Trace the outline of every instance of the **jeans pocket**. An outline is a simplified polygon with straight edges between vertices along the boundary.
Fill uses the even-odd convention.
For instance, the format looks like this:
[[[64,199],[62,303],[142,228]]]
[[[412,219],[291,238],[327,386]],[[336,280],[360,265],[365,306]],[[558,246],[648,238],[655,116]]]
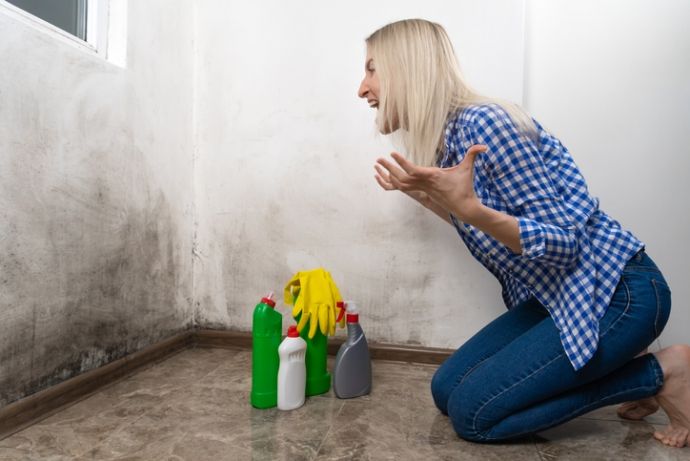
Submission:
[[[656,315],[654,325],[655,338],[659,336],[663,330],[667,322],[670,315],[671,305],[671,292],[665,280],[652,278],[651,282],[653,286],[656,299]]]

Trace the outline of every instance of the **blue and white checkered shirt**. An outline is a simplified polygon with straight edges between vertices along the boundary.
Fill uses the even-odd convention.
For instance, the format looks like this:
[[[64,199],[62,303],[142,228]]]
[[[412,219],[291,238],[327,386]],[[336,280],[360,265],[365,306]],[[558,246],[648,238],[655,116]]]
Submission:
[[[560,332],[560,339],[567,355],[575,370],[582,368],[597,350],[600,318],[605,314],[626,262],[645,246],[616,221],[599,209],[599,201],[589,194],[586,183],[568,151],[560,142],[535,121],[537,136],[532,139],[522,134],[509,116],[498,104],[486,104],[464,108],[449,119],[445,133],[445,151],[438,166],[448,167],[458,164],[472,144],[485,144],[489,149],[476,157],[474,187],[476,194],[484,205],[517,218],[522,254],[518,255],[489,235],[451,216],[454,225],[473,256],[498,278],[503,289],[503,299],[509,309],[533,297],[546,307]]]

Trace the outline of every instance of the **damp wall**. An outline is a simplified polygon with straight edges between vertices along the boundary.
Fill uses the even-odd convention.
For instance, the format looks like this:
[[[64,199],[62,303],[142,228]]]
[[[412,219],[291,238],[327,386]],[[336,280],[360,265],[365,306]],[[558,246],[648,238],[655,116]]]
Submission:
[[[197,199],[195,281],[195,314],[199,326],[250,331],[252,306],[270,290],[280,291],[293,272],[321,266],[329,269],[346,298],[359,301],[368,337],[380,341],[456,348],[504,310],[497,281],[471,257],[452,228],[399,193],[384,193],[373,180],[373,162],[395,148],[387,139],[374,133],[374,112],[355,95],[364,72],[365,38],[375,29],[394,20],[417,17],[438,21],[448,30],[467,80],[483,93],[519,102],[568,147],[603,209],[643,240],[671,284],[674,305],[671,320],[656,347],[689,341],[688,276],[690,272],[690,210],[687,206],[689,161],[690,56],[690,3],[682,1],[507,0],[332,2],[266,0],[261,2],[206,0],[198,3],[196,68],[198,77],[196,111],[198,164],[195,173]],[[286,315],[290,310],[280,302],[277,308]]]
[[[115,65],[99,55],[17,15],[0,4],[0,406],[121,357],[191,327],[192,323],[191,243],[193,198],[192,179],[193,35],[191,2],[130,1],[125,16],[128,37],[119,52],[126,51],[126,61]]]
[[[441,22],[449,32],[468,78],[482,92],[522,102],[523,1],[506,0],[334,2],[299,1],[283,2],[278,0],[255,2],[208,0],[197,3],[197,170],[197,257],[195,261],[195,309],[198,326],[250,331],[253,306],[270,291],[279,292],[296,271],[320,267],[328,268],[345,298],[358,301],[368,338],[379,341],[455,348],[504,309],[497,281],[470,256],[451,227],[400,193],[386,193],[375,183],[373,165],[378,157],[390,154],[394,146],[374,131],[374,110],[356,95],[364,74],[365,38],[377,28],[397,19],[420,17]],[[289,309],[281,302],[276,307],[286,315],[282,326],[287,330]]]

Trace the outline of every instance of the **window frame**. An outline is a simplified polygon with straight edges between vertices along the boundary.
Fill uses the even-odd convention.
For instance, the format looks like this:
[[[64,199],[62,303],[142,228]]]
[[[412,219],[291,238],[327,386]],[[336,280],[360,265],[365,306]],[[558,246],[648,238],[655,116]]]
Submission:
[[[27,25],[62,41],[76,46],[82,49],[106,58],[108,35],[109,0],[86,0],[87,9],[85,23],[87,40],[84,40],[64,30],[5,0],[0,0],[0,11]]]

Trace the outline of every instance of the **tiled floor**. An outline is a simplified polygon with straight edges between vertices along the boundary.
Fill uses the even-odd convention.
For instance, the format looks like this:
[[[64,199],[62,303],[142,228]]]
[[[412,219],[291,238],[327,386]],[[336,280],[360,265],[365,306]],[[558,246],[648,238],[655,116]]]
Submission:
[[[82,401],[0,442],[0,460],[188,460],[192,461],[215,460],[502,460],[690,460],[690,448],[674,449],[663,446],[652,440],[654,425],[664,423],[664,417],[655,415],[646,422],[626,422],[618,419],[613,408],[601,409],[519,444],[481,445],[461,441],[454,433],[448,420],[435,409],[428,389],[434,366],[378,361],[373,364],[374,386],[371,396],[344,401],[329,394],[309,399],[304,407],[291,412],[252,409],[248,402],[250,383],[250,353],[242,350],[208,349],[189,349],[118,382]]]

